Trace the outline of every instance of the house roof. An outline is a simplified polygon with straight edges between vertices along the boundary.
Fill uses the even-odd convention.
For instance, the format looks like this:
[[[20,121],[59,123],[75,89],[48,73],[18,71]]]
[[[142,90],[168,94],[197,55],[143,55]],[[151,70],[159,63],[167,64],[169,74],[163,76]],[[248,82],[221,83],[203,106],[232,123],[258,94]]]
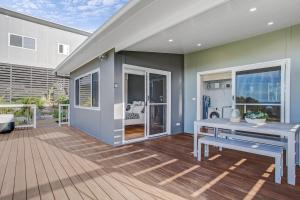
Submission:
[[[66,26],[48,21],[20,13],[10,10],[0,7],[0,14],[6,15],[11,17],[20,19],[35,23],[46,26],[61,30],[70,32],[86,36],[90,36],[91,34],[91,33],[81,30]]]
[[[300,23],[300,14],[298,10],[300,5],[300,1],[296,0],[289,0],[285,1],[279,0],[191,0],[182,2],[182,0],[132,0],[107,22],[97,30],[54,70],[59,74],[66,75],[82,66],[90,61],[112,49],[117,52],[122,50],[185,54],[213,47],[262,34]],[[257,7],[257,12],[252,12],[249,10],[254,7]],[[266,25],[273,20],[275,23],[271,26]]]

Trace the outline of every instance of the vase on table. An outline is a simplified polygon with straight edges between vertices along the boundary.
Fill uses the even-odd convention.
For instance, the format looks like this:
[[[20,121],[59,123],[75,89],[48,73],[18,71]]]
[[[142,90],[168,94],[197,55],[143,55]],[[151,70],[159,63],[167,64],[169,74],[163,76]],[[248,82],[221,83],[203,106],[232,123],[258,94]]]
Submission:
[[[241,120],[240,110],[238,109],[232,109],[230,121],[236,123],[240,122]]]

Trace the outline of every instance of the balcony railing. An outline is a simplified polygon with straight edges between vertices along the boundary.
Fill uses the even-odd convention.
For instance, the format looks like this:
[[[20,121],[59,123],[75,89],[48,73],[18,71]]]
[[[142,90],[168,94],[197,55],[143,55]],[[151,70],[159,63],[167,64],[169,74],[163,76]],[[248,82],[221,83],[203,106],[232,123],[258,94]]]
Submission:
[[[70,108],[69,104],[59,104],[59,126],[63,125],[64,124],[68,124],[66,125],[70,126]]]

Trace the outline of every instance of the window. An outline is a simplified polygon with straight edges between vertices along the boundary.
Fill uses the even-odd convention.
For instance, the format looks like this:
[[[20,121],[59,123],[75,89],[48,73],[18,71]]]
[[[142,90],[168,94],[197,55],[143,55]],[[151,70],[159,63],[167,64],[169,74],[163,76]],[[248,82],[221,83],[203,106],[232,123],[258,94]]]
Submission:
[[[58,47],[58,54],[69,55],[69,45],[64,44],[60,44],[59,42]]]
[[[99,109],[99,76],[100,72],[98,71],[93,71],[75,79],[75,106],[77,107],[84,108]]]
[[[11,33],[10,38],[10,46],[22,47],[22,36],[12,35]]]
[[[93,87],[92,94],[92,107],[99,107],[99,73],[93,73],[92,76],[92,89]]]
[[[236,102],[237,108],[241,110],[241,113],[245,113],[249,111],[261,111],[267,113],[270,121],[281,121],[281,67],[271,67],[267,68],[252,70],[237,72],[236,75]]]
[[[22,48],[34,50],[36,49],[36,39],[28,37],[18,35],[14,34],[9,34],[9,46],[19,47]]]
[[[79,103],[79,80],[78,78],[75,82],[75,105],[77,105],[78,107]]]
[[[31,49],[35,49],[35,39],[30,38],[26,37],[23,37],[23,48]]]

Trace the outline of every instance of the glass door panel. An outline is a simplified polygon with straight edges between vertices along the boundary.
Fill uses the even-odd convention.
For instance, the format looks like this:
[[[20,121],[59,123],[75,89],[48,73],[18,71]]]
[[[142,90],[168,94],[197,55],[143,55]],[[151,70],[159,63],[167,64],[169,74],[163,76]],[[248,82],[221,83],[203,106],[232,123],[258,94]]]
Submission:
[[[153,135],[167,132],[167,129],[166,125],[167,123],[166,118],[166,114],[167,106],[165,105],[150,105],[150,110],[149,129],[149,135]]]
[[[124,100],[125,104],[124,109],[125,114],[124,127],[124,136],[126,141],[130,141],[139,140],[145,138],[147,131],[147,127],[146,129],[147,124],[146,95],[146,82],[147,84],[146,72],[142,70],[130,70],[126,69],[124,75]]]
[[[167,89],[166,87],[167,83],[167,79],[166,75],[154,74],[150,73],[149,76],[149,85],[150,93],[149,95],[150,99],[150,103],[167,103],[167,95],[166,91]]]
[[[148,135],[151,136],[159,134],[166,133],[167,131],[167,108],[168,104],[167,89],[167,75],[162,74],[158,74],[150,73],[148,75],[148,106]]]

